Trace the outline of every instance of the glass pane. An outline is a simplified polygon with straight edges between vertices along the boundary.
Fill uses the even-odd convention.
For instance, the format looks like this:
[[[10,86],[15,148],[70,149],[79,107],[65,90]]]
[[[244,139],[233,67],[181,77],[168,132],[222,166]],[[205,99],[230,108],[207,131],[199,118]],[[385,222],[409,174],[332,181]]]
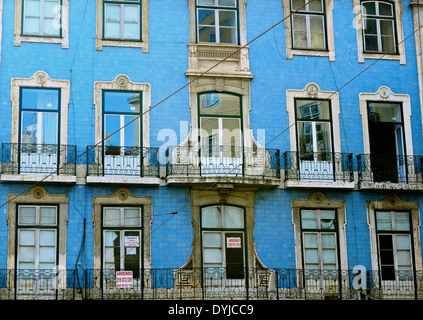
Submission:
[[[362,14],[365,15],[375,15],[376,13],[376,9],[375,2],[363,2],[362,5]]]
[[[117,226],[121,225],[121,213],[120,209],[110,208],[105,208],[104,211],[104,218],[103,225],[106,226]]]
[[[302,228],[305,229],[317,229],[317,224],[316,213],[315,211],[307,210],[302,210],[301,212],[302,224]]]
[[[210,249],[206,248],[208,249],[204,249],[204,258],[203,256],[204,263],[214,263],[218,264],[222,263],[222,250],[220,249]]]
[[[59,90],[55,89],[47,89],[21,88],[21,105],[22,109],[30,109],[43,110],[54,111],[59,109]]]
[[[409,251],[399,251],[398,250],[397,255],[398,266],[401,267],[407,266],[411,266],[411,252]]]
[[[125,208],[124,211],[124,225],[129,226],[140,226],[141,224],[141,210],[139,209],[129,209]]]
[[[106,138],[105,142],[106,150],[105,149],[106,155],[112,154],[113,155],[120,155],[120,149],[116,150],[108,147],[121,147],[121,136],[124,130],[120,130],[121,126],[121,115],[105,115],[105,119],[104,130],[105,130],[104,137]]]
[[[391,4],[379,2],[379,15],[384,16],[388,16],[393,17],[393,6]]]
[[[369,122],[401,122],[402,120],[401,104],[397,103],[381,103],[373,102],[368,104]]]
[[[127,22],[136,22],[138,23],[140,19],[139,6],[131,6],[127,5],[125,6],[124,7],[124,21]]]
[[[129,147],[140,147],[141,145],[140,121],[140,118],[136,118],[136,116],[124,116],[124,123],[125,127],[123,127],[120,131],[121,134],[124,134],[124,145],[122,146]]]
[[[291,10],[294,11],[299,10],[297,9],[302,8],[301,11],[307,10],[306,9],[306,7],[302,7],[307,3],[305,2],[309,2],[310,1],[300,0],[291,0]]]
[[[53,247],[42,247],[41,249],[40,247],[39,258],[39,262],[42,263],[53,263],[53,267],[54,266],[55,258],[55,248]]]
[[[19,207],[19,224],[36,224],[36,208],[34,207]]]
[[[225,207],[225,227],[228,228],[243,228],[244,226],[244,213],[243,209],[235,207]]]
[[[222,27],[220,29],[220,43],[236,43],[236,28],[232,28]]]
[[[125,23],[124,26],[124,39],[139,39],[140,37],[140,29],[139,24],[131,23]]]
[[[236,5],[236,0],[218,0],[218,5],[221,6],[228,6],[235,7]]]
[[[104,242],[106,247],[119,246],[120,246],[120,236],[119,238],[120,233],[117,231],[106,231],[105,233],[105,237]]]
[[[40,238],[40,246],[55,246],[56,240],[56,231],[52,230],[40,230],[39,234]]]
[[[292,16],[293,26],[293,46],[296,48],[306,48],[308,47],[307,40],[307,38],[306,17],[301,15],[294,15]]]
[[[411,246],[410,241],[410,236],[408,235],[397,235],[396,238],[396,242],[397,250],[410,250]]]
[[[242,143],[242,134],[240,126],[240,119],[222,119],[222,127],[221,132],[223,149],[222,156],[225,158],[241,158],[242,154],[242,149],[241,151]]]
[[[215,5],[215,0],[197,0],[197,4],[200,5]]]
[[[215,10],[199,9],[198,10],[198,24],[201,25],[211,26],[215,25]]]
[[[296,115],[297,119],[317,120],[321,119],[322,120],[330,120],[331,118],[330,109],[330,105],[328,101],[320,100],[296,100]]]
[[[323,210],[320,212],[321,220],[321,229],[335,229],[335,211],[329,211]]]
[[[26,34],[39,35],[40,33],[40,19],[38,18],[31,18],[28,17],[24,18],[24,24],[23,33]]]
[[[45,224],[52,225],[56,224],[56,208],[54,207],[40,207],[40,224]]]
[[[22,246],[34,246],[35,244],[35,231],[33,230],[20,230],[19,233],[19,245]]]
[[[24,15],[27,16],[36,17],[40,17],[40,11],[41,13],[40,4],[40,0],[25,0],[24,11]]]
[[[105,25],[105,38],[119,38],[121,37],[120,33],[120,23],[112,22],[106,22]]]
[[[393,36],[394,32],[393,20],[380,20],[380,26],[381,34],[384,35],[388,35]]]
[[[308,264],[318,264],[319,262],[318,250],[316,249],[306,249],[305,252],[305,263]]]
[[[219,11],[219,25],[220,27],[224,26],[231,27],[235,27],[236,25],[236,13],[235,11],[231,11],[221,10],[223,11]]]
[[[60,18],[60,1],[44,1],[44,17],[47,18]]]
[[[40,140],[41,145],[42,144],[57,144],[58,142],[58,114],[56,113],[42,113],[42,122],[41,126],[42,130],[42,136]]]
[[[200,121],[201,127],[200,125],[201,149],[201,155],[205,157],[219,157],[220,153],[220,141],[219,122],[217,118],[206,118],[202,117]]]
[[[322,248],[325,249],[335,249],[336,247],[336,239],[335,234],[322,234],[321,236],[322,244]]]
[[[221,240],[221,234],[219,233],[212,233],[207,232],[203,233],[203,246],[206,248],[214,247],[215,248],[220,248],[222,247]]]
[[[391,53],[396,53],[395,43],[394,38],[393,36],[383,36],[381,37],[382,43],[382,52]]]
[[[123,114],[126,113],[139,114],[141,109],[141,105],[140,98],[141,94],[139,92],[119,91],[103,91],[103,104],[104,112],[114,112]]]
[[[325,49],[324,28],[323,16],[310,16],[310,26],[311,48],[316,49]]]
[[[119,21],[121,20],[120,13],[120,6],[118,5],[105,4],[105,16],[106,22],[109,21],[115,21],[113,22]]]
[[[19,262],[30,262],[34,263],[35,261],[35,247],[19,247]],[[21,266],[22,268],[22,265]]]
[[[318,12],[322,12],[323,14],[323,1],[321,0],[313,0],[308,6],[308,11]]]
[[[363,19],[363,28],[364,34],[369,35],[377,35],[377,20],[375,19]]]
[[[410,226],[409,213],[407,212],[395,212],[394,216],[395,218],[395,230],[398,231],[408,231],[410,230]]]
[[[60,35],[60,20],[54,19],[44,19],[44,35],[52,36],[56,36]]]
[[[211,93],[199,94],[200,114],[217,115],[221,115],[240,116],[241,112],[241,101],[239,96],[230,94],[220,93],[215,92]]]
[[[202,209],[202,227],[205,228],[215,228],[220,227],[222,226],[221,221],[221,217],[220,208],[218,207],[207,207]]]
[[[336,252],[335,250],[331,250],[325,249],[327,250],[323,250],[323,264],[336,264]]]
[[[316,233],[304,233],[304,247],[307,248],[318,248],[318,244],[317,235]]]
[[[216,32],[215,27],[200,27],[199,30],[199,42],[212,42],[212,43],[216,42]]]
[[[376,223],[377,229],[378,231],[385,230],[392,230],[391,212],[385,212],[379,211],[377,212],[376,213]]]

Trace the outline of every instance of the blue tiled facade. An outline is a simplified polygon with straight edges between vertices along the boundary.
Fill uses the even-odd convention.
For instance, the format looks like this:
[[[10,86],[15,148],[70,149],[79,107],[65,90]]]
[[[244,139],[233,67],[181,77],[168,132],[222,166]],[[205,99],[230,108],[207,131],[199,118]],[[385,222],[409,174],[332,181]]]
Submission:
[[[248,88],[250,114],[245,116],[249,119],[254,137],[260,142],[259,130],[265,130],[265,147],[279,150],[281,178],[277,182],[277,186],[260,182],[252,186],[248,182],[227,180],[222,183],[254,191],[253,208],[254,222],[246,222],[246,228],[251,228],[255,249],[248,249],[245,255],[257,257],[266,268],[302,269],[296,262],[296,256],[302,252],[297,248],[291,201],[295,199],[308,199],[315,192],[323,193],[329,200],[343,200],[345,204],[345,223],[347,266],[349,270],[360,264],[372,270],[371,229],[369,225],[367,201],[382,201],[389,195],[395,194],[403,202],[412,202],[420,207],[423,203],[421,181],[417,188],[405,186],[360,188],[356,155],[364,154],[363,125],[359,104],[360,93],[376,93],[380,87],[387,87],[396,95],[408,95],[410,103],[410,130],[413,156],[423,156],[422,116],[419,95],[419,81],[415,35],[416,23],[413,19],[413,8],[408,0],[393,1],[403,7],[401,17],[405,63],[400,63],[399,59],[384,59],[366,58],[364,62],[359,62],[356,30],[353,26],[353,1],[333,0],[333,27],[325,32],[333,32],[335,59],[331,62],[327,55],[300,54],[287,59],[286,26],[285,21],[264,34],[248,45],[249,72],[253,75]],[[68,110],[67,145],[76,145],[77,163],[76,182],[68,183],[2,180],[0,184],[0,257],[0,269],[16,268],[16,261],[9,261],[11,247],[15,249],[9,238],[12,217],[8,216],[11,204],[7,202],[10,194],[27,193],[34,185],[43,187],[51,195],[66,195],[68,199],[68,215],[65,253],[67,269],[90,270],[96,268],[95,231],[93,198],[97,196],[111,196],[119,188],[127,188],[133,196],[152,198],[151,249],[149,260],[152,269],[168,268],[175,271],[190,261],[196,266],[202,266],[191,255],[202,250],[194,247],[202,244],[196,239],[199,226],[193,215],[194,200],[191,191],[197,187],[211,188],[223,182],[219,179],[206,182],[199,180],[172,185],[168,182],[165,163],[160,166],[160,176],[153,185],[138,183],[86,183],[87,146],[95,144],[96,119],[94,83],[98,81],[111,82],[119,75],[125,75],[134,83],[148,83],[151,87],[151,104],[154,108],[149,113],[149,147],[160,148],[165,142],[169,145],[181,145],[188,136],[194,110],[189,85],[169,98],[167,97],[194,78],[186,75],[192,53],[187,45],[193,42],[192,17],[194,1],[148,1],[148,53],[140,48],[116,46],[104,46],[102,50],[96,50],[96,1],[72,1],[69,6],[69,47],[64,49],[60,44],[22,41],[19,46],[14,44],[15,1],[3,0],[0,78],[0,143],[10,143],[12,138],[12,78],[30,79],[37,71],[45,71],[50,79],[70,81],[70,93]],[[339,92],[339,128],[341,152],[352,153],[354,161],[354,182],[351,188],[341,188],[336,184],[322,188],[319,183],[310,186],[286,187],[283,153],[291,151],[286,90],[302,90],[310,83],[315,83],[322,91]],[[245,34],[247,43],[287,15],[280,0],[249,0],[245,8]],[[413,265],[415,269],[421,268],[421,249],[414,248]],[[238,23],[242,24],[242,10],[238,9]],[[224,73],[211,77],[221,78],[230,77]],[[422,237],[419,228],[413,237]],[[244,42],[230,49],[240,48]],[[419,210],[416,219],[422,218]]]

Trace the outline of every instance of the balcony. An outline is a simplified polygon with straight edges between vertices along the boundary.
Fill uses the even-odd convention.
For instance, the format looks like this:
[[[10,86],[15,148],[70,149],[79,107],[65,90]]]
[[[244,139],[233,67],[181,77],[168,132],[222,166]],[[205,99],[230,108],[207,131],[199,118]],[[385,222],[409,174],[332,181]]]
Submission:
[[[124,288],[118,287],[116,273],[112,270],[99,270],[95,269],[77,270],[68,269],[52,270],[0,270],[0,300],[157,300],[209,300],[222,299],[226,300],[237,299],[266,300],[327,300],[331,299],[354,300],[364,299],[373,300],[423,300],[423,271],[396,271],[394,279],[384,279],[379,271],[366,271],[361,277],[360,286],[355,280],[358,274],[351,270],[312,270],[277,268],[273,269],[251,268],[242,269],[237,278],[229,277],[225,268],[214,267],[212,268],[195,268],[188,270],[165,268],[133,270],[130,280]]]
[[[216,182],[237,184],[266,186],[277,187],[280,183],[280,154],[279,150],[273,149],[237,147],[229,146],[214,146],[210,149],[206,150],[206,154],[198,147],[179,147],[170,147],[167,151],[166,179],[168,184],[178,184],[211,183]]]
[[[16,143],[2,143],[2,155],[1,180],[13,182],[32,182],[40,180],[40,175],[47,176],[44,182],[67,182],[72,183],[76,182],[76,164],[74,160],[76,157],[76,146],[72,145],[42,144]]]
[[[354,188],[354,176],[353,157],[351,153],[311,153],[301,154],[295,151],[288,151],[283,154],[285,181],[286,188],[303,187],[336,188],[343,188],[350,189]]]
[[[98,146],[87,146],[87,168],[86,179],[87,183],[116,183],[123,184],[127,183],[134,184],[139,184],[156,185],[160,184],[159,171],[158,148],[129,147],[111,146]]]
[[[402,156],[382,155],[360,154],[357,157],[358,180],[360,189],[379,189],[414,190],[423,190],[423,156]]]

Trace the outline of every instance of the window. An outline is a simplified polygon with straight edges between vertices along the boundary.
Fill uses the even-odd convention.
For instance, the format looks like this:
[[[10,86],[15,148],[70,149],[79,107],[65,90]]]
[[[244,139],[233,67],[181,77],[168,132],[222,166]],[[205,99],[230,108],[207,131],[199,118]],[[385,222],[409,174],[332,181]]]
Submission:
[[[20,173],[39,172],[47,173],[57,171],[59,151],[59,140],[60,89],[21,88],[21,110],[20,121],[21,123],[19,152],[20,156]]]
[[[226,93],[203,93],[198,95],[199,103],[199,120],[201,147],[201,152],[202,174],[224,174],[233,175],[242,173],[242,157],[243,151],[241,117],[241,101],[240,96]]]
[[[397,39],[396,41],[395,11],[394,4],[389,2],[377,1],[362,1],[362,16],[364,47],[364,52],[372,52],[389,53],[394,54],[398,52],[396,47]]]
[[[291,17],[292,29],[292,43],[294,49],[311,49],[326,50],[326,38],[325,15],[325,5],[324,0],[315,0],[308,4],[306,0],[290,0],[292,19]]]
[[[109,0],[104,0],[104,38],[107,39],[132,40],[141,40],[141,5],[140,0],[129,0],[125,1]]]
[[[103,272],[106,278],[114,278],[117,271],[132,271],[133,278],[136,282],[140,277],[140,271],[142,268],[142,248],[143,244],[142,237],[142,207],[103,207]]]
[[[196,0],[197,8],[196,6],[197,18],[197,41],[200,43],[211,43],[234,44],[238,44],[238,0]]]
[[[244,279],[244,272],[245,260],[244,253],[245,249],[244,212],[242,208],[231,206],[211,206],[202,208],[201,213],[203,267],[206,274],[205,279],[217,277],[217,278],[234,279]]]
[[[409,212],[395,211],[376,211],[376,228],[379,260],[381,276],[381,280],[408,280],[412,278],[413,264],[411,221]]]
[[[301,212],[301,223],[303,247],[303,253],[304,257],[303,261],[305,270],[337,270],[338,262],[337,245],[336,210],[312,209],[303,209]]]
[[[61,35],[61,0],[24,0],[22,34],[27,35],[57,36]]]
[[[44,206],[20,205],[18,208],[18,218],[17,222],[18,230],[18,237],[17,268],[25,270],[48,270],[53,272],[57,262],[58,225],[57,206]]]

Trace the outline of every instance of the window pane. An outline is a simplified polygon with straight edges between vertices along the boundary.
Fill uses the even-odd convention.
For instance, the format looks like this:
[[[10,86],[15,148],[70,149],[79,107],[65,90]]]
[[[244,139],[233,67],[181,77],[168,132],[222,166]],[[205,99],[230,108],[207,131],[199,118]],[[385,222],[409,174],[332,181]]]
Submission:
[[[321,16],[310,16],[310,26],[311,48],[316,49],[324,49],[325,47],[324,32],[324,26],[323,17]]]
[[[236,41],[236,29],[234,28],[222,28],[224,27],[220,28],[220,43],[235,43]]]
[[[236,0],[218,0],[218,5],[221,6],[230,6],[235,7],[236,5]]]
[[[322,248],[325,249],[335,249],[336,247],[336,239],[335,234],[322,234],[321,236],[322,244]]]
[[[219,12],[219,26],[222,27],[222,26],[233,27],[236,25],[236,18],[235,11],[229,11],[224,10],[220,11]]]
[[[19,207],[19,224],[35,224],[36,222],[36,208],[34,207]]]
[[[21,269],[24,268],[33,268],[29,265],[31,265],[34,266],[35,258],[35,247],[20,247],[19,250],[19,260]],[[26,266],[23,265],[22,262],[23,262],[30,264]]]
[[[321,216],[321,229],[335,229],[335,212],[333,211],[326,211],[322,210],[320,214]]]
[[[327,265],[329,264],[336,265],[336,251],[331,249],[330,250],[326,249],[322,251],[323,255],[323,264]]]
[[[55,248],[53,247],[41,247],[39,251],[39,260],[40,264],[44,264],[48,263],[49,267],[46,266],[48,265],[45,265],[45,269],[50,268],[52,264],[52,266],[54,266],[55,258]]]
[[[376,13],[376,11],[375,2],[363,2],[362,5],[362,14],[365,15],[375,15]]]
[[[198,9],[198,24],[201,25],[205,25],[210,26],[215,25],[215,10]]]
[[[225,227],[228,228],[243,228],[244,226],[244,213],[242,209],[241,208],[231,207],[225,207]]]
[[[379,2],[379,15],[384,16],[388,16],[393,17],[393,6],[391,4]]]
[[[377,20],[375,19],[363,19],[363,29],[365,34],[368,35],[377,35]]]
[[[53,230],[40,230],[39,237],[40,235],[40,246],[53,246],[54,248],[56,241],[56,232]]]
[[[120,130],[120,134],[124,134],[124,146],[127,147],[140,147],[141,145],[140,121],[140,119],[135,117],[136,116],[124,116],[124,123],[125,127]]]
[[[60,20],[54,19],[44,19],[44,35],[53,36],[60,35],[60,23],[59,25]]]
[[[408,235],[397,235],[396,238],[396,242],[397,250],[410,250],[411,248],[410,240],[410,236]]]
[[[378,231],[385,230],[392,230],[391,212],[385,212],[379,211],[377,212],[376,213],[376,223],[377,229]]]
[[[21,88],[21,107],[24,109],[32,109],[53,111],[58,110],[59,102],[59,90],[55,89],[41,89],[25,88]]]
[[[121,126],[121,120],[119,115],[105,115],[105,130],[104,137],[108,139],[105,140],[106,150],[106,155],[110,154],[114,154],[111,149],[110,151],[107,147],[117,146],[117,147],[121,146],[121,136],[122,132],[123,131],[119,130]],[[120,151],[118,151],[118,156],[120,153]]]
[[[60,1],[44,1],[44,18],[60,18]]]
[[[35,231],[33,230],[20,230],[19,233],[19,245],[22,246],[34,246],[35,244]]]
[[[409,213],[407,212],[396,212],[394,216],[395,216],[395,230],[398,231],[408,231],[410,230],[410,226]]]
[[[316,233],[305,233],[304,236],[304,247],[307,248],[313,248],[317,249],[318,248],[318,244],[317,235]]]
[[[215,27],[200,27],[199,30],[199,42],[216,42],[216,32]]]
[[[220,248],[222,247],[221,240],[221,234],[219,233],[212,233],[206,232],[204,233],[203,234],[203,246],[209,248],[211,247]]]
[[[309,10],[307,11],[319,12],[323,12],[323,1],[321,0],[314,0],[307,6],[309,6]]]
[[[40,210],[40,224],[50,224],[48,225],[56,224],[56,208],[54,207],[41,207]]]
[[[240,97],[236,95],[221,93],[214,92],[212,93],[200,94],[199,98],[200,106],[200,114],[217,115],[221,115],[240,116],[241,112],[241,104]]]
[[[301,11],[306,10],[306,7],[303,7],[304,6],[306,2],[305,0],[291,0],[291,10],[294,11],[295,11],[302,7]],[[308,0],[307,2],[309,2]]]
[[[105,241],[104,239],[105,246],[109,247],[114,246],[119,246],[120,244],[119,232],[111,231],[106,231],[105,234]]]
[[[25,0],[24,13],[27,18],[29,16],[34,17],[40,17],[41,11],[40,6],[40,0]]]
[[[379,103],[375,102],[373,103],[369,103],[368,107],[369,119],[370,122],[402,122],[402,117],[401,104],[397,103]]]
[[[202,209],[202,227],[205,228],[213,228],[220,227],[222,226],[221,221],[221,217],[220,208],[218,207],[207,207]]]
[[[204,249],[204,263],[208,263],[221,264],[222,262],[222,250],[220,249]]]
[[[306,249],[305,252],[305,263],[308,264],[317,264],[319,263],[318,250],[316,249]]]
[[[124,225],[129,226],[140,226],[141,224],[141,213],[140,209],[124,209]]]
[[[120,23],[114,22],[106,22],[105,27],[105,37],[108,38],[120,38]]]
[[[117,226],[121,225],[121,213],[120,209],[111,208],[108,208],[104,209],[104,219],[103,224],[106,226]]]
[[[392,36],[382,36],[382,52],[391,53],[395,53],[396,51],[394,40],[394,37]]]
[[[307,35],[306,20],[306,16],[297,15],[293,15],[292,17],[293,25],[293,46],[296,48],[306,48],[308,47],[307,42]]]
[[[316,211],[303,210],[301,213],[302,223],[302,228],[305,229],[317,229]]]
[[[138,24],[130,23],[125,23],[124,26],[124,39],[139,39],[139,26]]]
[[[377,36],[372,36],[366,35],[365,38],[365,50],[370,51],[378,51],[378,47]]]
[[[215,5],[215,0],[197,0],[198,5]]]
[[[40,34],[40,19],[38,18],[25,18],[24,24],[24,28],[23,33],[26,34],[32,34],[36,35]]]
[[[330,105],[328,101],[312,100],[296,100],[296,113],[297,119],[302,119],[319,120],[317,119],[326,120],[330,120],[331,117],[330,112]]]
[[[127,22],[136,22],[138,23],[140,19],[139,6],[133,6],[127,5],[125,6],[124,7],[124,21]]]
[[[121,20],[120,11],[120,6],[118,5],[105,4],[105,17],[106,21],[115,21],[113,22],[119,21]]]
[[[139,114],[141,109],[140,94],[139,92],[117,91],[103,91],[104,97],[103,106],[105,112],[115,112],[124,114],[125,113],[130,113]]]

